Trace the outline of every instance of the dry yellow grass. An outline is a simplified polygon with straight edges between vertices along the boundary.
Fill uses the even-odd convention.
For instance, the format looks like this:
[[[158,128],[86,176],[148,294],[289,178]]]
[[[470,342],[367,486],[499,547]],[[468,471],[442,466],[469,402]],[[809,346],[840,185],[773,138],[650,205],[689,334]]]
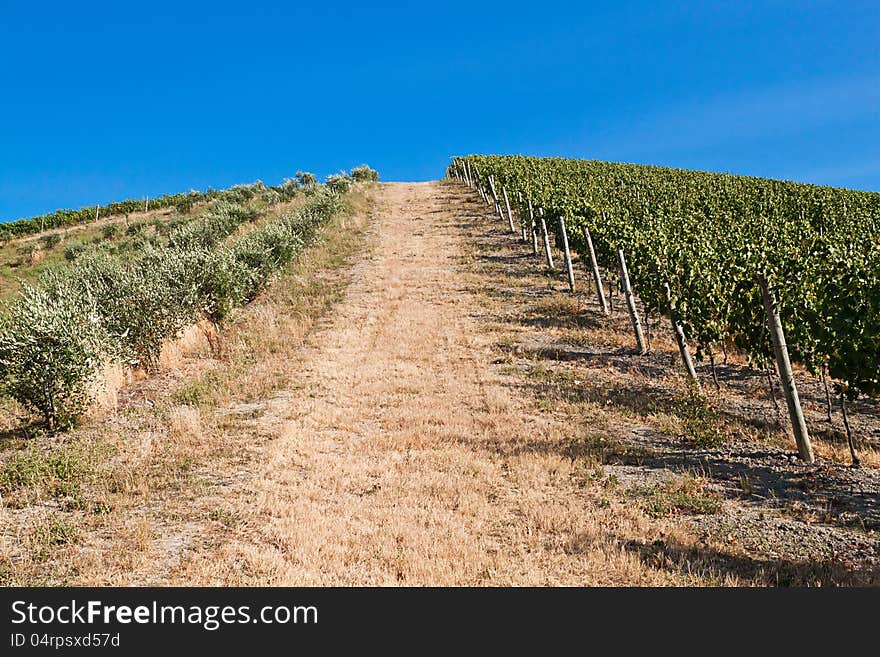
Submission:
[[[170,581],[176,584],[245,585],[475,585],[694,584],[708,581],[702,575],[686,576],[646,565],[626,542],[676,534],[676,529],[623,504],[606,501],[592,471],[556,450],[570,428],[564,421],[537,415],[532,398],[517,396],[492,366],[496,335],[485,333],[472,317],[480,312],[477,298],[464,290],[480,282],[460,261],[465,250],[455,211],[439,184],[384,185],[371,235],[373,256],[357,265],[354,280],[330,325],[312,335],[301,355],[299,374],[285,392],[263,406],[256,425],[268,426],[273,439],[263,444],[255,461],[262,464],[252,482],[221,501],[223,514],[239,520],[214,550],[191,551]]]

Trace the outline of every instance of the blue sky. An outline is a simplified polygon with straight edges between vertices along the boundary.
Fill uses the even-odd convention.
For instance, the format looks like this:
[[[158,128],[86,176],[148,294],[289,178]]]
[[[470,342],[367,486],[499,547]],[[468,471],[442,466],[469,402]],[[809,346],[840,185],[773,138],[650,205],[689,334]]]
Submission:
[[[422,180],[440,177],[450,155],[477,152],[555,155],[680,166],[880,190],[880,4],[873,2],[578,2],[306,3],[197,3],[156,1],[147,3],[3,3],[0,18],[0,219],[12,219],[60,208],[261,179],[272,184],[302,168],[323,175],[367,161],[387,180]]]

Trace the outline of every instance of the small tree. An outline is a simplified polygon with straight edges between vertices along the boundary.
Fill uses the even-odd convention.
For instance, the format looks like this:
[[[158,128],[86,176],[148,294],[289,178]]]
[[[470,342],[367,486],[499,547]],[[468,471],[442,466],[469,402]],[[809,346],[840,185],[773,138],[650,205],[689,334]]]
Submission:
[[[3,392],[25,406],[43,415],[50,431],[70,427],[82,415],[90,401],[89,389],[100,367],[105,336],[91,299],[62,287],[53,293],[24,284],[20,296],[8,305],[0,326],[0,386]]]
[[[363,165],[356,167],[351,170],[351,177],[358,182],[377,182],[379,179],[379,173],[364,163]]]
[[[344,172],[328,176],[325,183],[328,189],[329,189],[335,193],[340,194],[347,192],[351,187],[353,182],[353,178]]]
[[[315,175],[309,172],[298,171],[295,175],[295,177],[303,187],[314,187],[317,183],[317,179]]]

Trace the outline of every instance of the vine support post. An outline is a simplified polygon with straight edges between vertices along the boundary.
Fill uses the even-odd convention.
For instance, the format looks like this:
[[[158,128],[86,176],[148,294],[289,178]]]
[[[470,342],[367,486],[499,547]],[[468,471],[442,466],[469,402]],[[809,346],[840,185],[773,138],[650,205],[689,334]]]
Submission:
[[[778,303],[772,287],[765,275],[759,273],[758,280],[760,285],[773,347],[791,422],[792,428],[797,445],[799,457],[810,464],[814,461],[814,456],[789,357],[783,329],[778,310]]]
[[[524,244],[527,240],[527,232],[525,220],[523,210],[523,201],[522,192],[518,190],[518,204],[519,212],[518,210],[520,224],[521,234],[521,239]]]
[[[569,288],[571,293],[575,293],[575,281],[569,245],[566,228],[563,216],[560,216],[559,221],[561,234],[563,243],[564,259],[568,280]]]
[[[496,212],[503,221],[503,217],[504,218],[498,196],[494,180],[494,176],[489,176],[490,189],[492,196],[494,204],[494,208]]]
[[[542,236],[545,252],[546,261],[548,268],[554,269],[555,267],[550,247],[549,236],[545,219],[545,215],[543,207],[539,207],[539,213]]]
[[[668,283],[664,283],[664,289],[669,307],[671,324],[674,332],[681,357],[687,373],[689,377],[698,390],[702,389],[696,373],[695,367],[686,341],[686,337],[681,323],[676,319],[675,312],[675,306],[672,300],[670,287]]]
[[[507,216],[509,227],[511,233],[515,233],[515,231],[511,209],[511,208],[507,191],[505,187],[502,187],[502,193],[504,200]]]
[[[597,260],[591,235],[588,228],[584,225],[583,233],[587,248],[598,300],[602,312],[607,315],[609,311],[602,282]]]
[[[637,310],[634,295],[632,291],[623,249],[618,249],[617,256],[623,288],[635,336],[637,348],[640,355],[647,353],[647,349],[640,319]]]
[[[96,221],[98,221],[99,216],[99,212],[100,206],[96,205],[95,220]]]
[[[716,366],[714,351],[710,347],[709,354],[711,369],[713,380],[717,393],[720,393],[720,385],[717,373]]]
[[[533,255],[538,256],[538,240],[535,221],[533,208],[531,199],[529,199],[528,203],[530,222],[530,228],[532,240],[532,245]]]
[[[848,418],[848,416],[845,391],[841,387],[841,404],[843,419],[847,437],[851,458],[852,465],[857,468],[860,464],[860,460],[856,454],[854,446],[854,442],[852,433]]]

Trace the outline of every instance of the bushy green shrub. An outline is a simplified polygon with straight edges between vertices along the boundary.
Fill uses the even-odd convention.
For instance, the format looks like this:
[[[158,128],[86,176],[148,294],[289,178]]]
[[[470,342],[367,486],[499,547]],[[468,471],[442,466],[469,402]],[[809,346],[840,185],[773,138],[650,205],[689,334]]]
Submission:
[[[202,194],[194,190],[190,190],[189,194],[181,195],[180,199],[175,204],[175,210],[180,214],[186,214],[191,212],[196,203],[203,198]]]
[[[298,171],[295,175],[296,180],[304,187],[315,187],[317,183],[317,179],[315,175],[309,172]]]
[[[81,415],[89,401],[88,389],[100,366],[108,339],[93,302],[88,294],[61,284],[52,291],[24,284],[20,295],[8,305],[0,320],[0,391],[43,416],[51,430],[69,427]]]
[[[56,233],[46,235],[40,238],[41,243],[43,248],[47,250],[51,249],[58,245],[62,240],[62,235]]]
[[[379,173],[364,163],[363,165],[356,167],[351,170],[351,177],[358,182],[375,182],[379,180]]]
[[[91,298],[108,340],[106,352],[127,363],[154,370],[158,362],[163,342],[195,319],[195,303],[187,289],[189,262],[179,254],[151,246],[146,248],[141,258],[129,264],[102,253],[91,254],[81,259],[74,270],[47,272],[40,280],[46,289],[67,288]]]
[[[115,224],[106,224],[102,229],[102,235],[105,240],[109,240],[113,238],[116,234],[118,230],[118,226]]]
[[[126,235],[130,236],[134,236],[140,233],[144,230],[146,226],[145,222],[135,222],[128,225],[126,229]]]
[[[302,186],[298,179],[292,179],[288,178],[283,181],[282,185],[275,188],[275,189],[283,200],[291,200],[301,191]]]
[[[339,194],[349,191],[354,181],[352,177],[342,171],[338,174],[333,174],[327,177],[326,182],[326,186],[333,191]]]
[[[245,204],[226,201],[217,201],[214,208],[208,213],[198,219],[177,226],[169,232],[168,244],[173,248],[180,249],[192,248],[199,246],[206,248],[212,247],[233,233],[238,226],[256,218],[258,214],[254,208]]]
[[[84,244],[80,243],[75,243],[70,245],[66,248],[64,252],[64,256],[67,261],[73,261],[86,252],[87,248]]]

